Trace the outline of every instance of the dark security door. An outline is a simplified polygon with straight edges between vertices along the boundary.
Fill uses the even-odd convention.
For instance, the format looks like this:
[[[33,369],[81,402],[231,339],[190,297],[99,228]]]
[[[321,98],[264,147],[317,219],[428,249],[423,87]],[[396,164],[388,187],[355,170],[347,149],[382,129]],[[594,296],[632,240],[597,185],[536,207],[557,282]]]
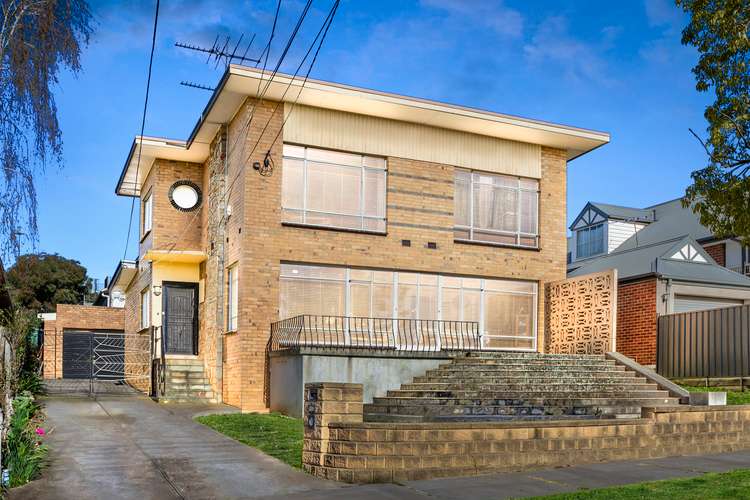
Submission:
[[[171,354],[197,354],[198,318],[198,283],[189,283],[163,282],[163,323],[166,353]]]

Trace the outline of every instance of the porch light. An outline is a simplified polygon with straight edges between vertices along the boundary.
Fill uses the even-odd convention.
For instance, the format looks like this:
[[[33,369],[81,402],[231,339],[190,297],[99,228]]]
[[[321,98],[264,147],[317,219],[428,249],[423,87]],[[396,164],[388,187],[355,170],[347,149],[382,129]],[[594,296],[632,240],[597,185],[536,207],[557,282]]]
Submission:
[[[156,285],[154,286],[153,287],[153,295],[158,297],[159,296],[160,296],[162,291],[162,287],[160,285]]]

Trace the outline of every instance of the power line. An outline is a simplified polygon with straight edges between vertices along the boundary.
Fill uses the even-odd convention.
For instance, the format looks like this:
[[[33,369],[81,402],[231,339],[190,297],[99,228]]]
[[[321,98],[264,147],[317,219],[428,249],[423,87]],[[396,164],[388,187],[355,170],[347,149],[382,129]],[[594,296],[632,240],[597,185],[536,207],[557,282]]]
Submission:
[[[321,49],[334,18],[341,0],[336,0],[324,24],[325,30],[320,41],[301,86],[289,112],[284,119],[283,122],[269,148],[269,152],[278,139],[287,121],[291,115],[300,97],[302,91],[308,79],[312,69],[316,62]],[[310,53],[309,49],[303,60],[304,61]],[[314,44],[320,34],[320,30],[313,43]]]
[[[159,14],[160,0],[156,0],[156,4],[152,40],[148,69],[146,90],[142,117],[139,140],[139,144],[136,167],[135,178],[135,184],[138,185],[138,177],[142,151],[143,137],[145,126],[145,122],[150,90],[150,85],[155,47]],[[132,197],[131,204],[128,229],[123,257],[124,260],[127,257],[127,253],[131,234],[135,202],[135,197]]]
[[[320,42],[316,51],[315,56],[307,72],[303,85],[304,86],[320,51],[323,42],[339,5],[340,0],[336,0],[319,31],[315,38],[308,49],[304,57],[298,66],[297,70],[287,86],[284,96],[294,80],[294,79],[306,60],[322,33],[323,37]],[[284,58],[288,52],[290,46],[299,29],[301,23],[309,9],[305,9],[300,17],[296,27],[288,40],[287,45],[273,71],[269,78],[269,83],[264,89],[263,96],[266,93]],[[234,185],[244,170],[247,160],[243,160],[239,168],[237,173],[232,180],[229,186],[220,199],[221,202],[231,194]],[[166,253],[172,252],[177,243],[192,225],[200,212],[196,212],[193,217],[185,226],[181,233],[170,246]],[[243,130],[248,127],[257,108],[257,103],[253,109],[249,118],[245,125],[243,126]],[[266,131],[268,125],[275,114],[276,108],[267,121],[263,131]],[[244,133],[239,133],[232,146],[235,146]],[[252,155],[257,147],[257,142],[247,159]],[[228,150],[226,154],[228,159],[232,153]],[[301,87],[296,99],[298,99],[303,87]],[[261,81],[265,73],[264,71],[260,78]],[[307,3],[309,4],[313,1],[311,0]]]
[[[234,185],[242,172],[242,168],[250,159],[255,152],[270,123],[287,93],[318,40],[323,32],[323,34],[313,59],[308,70],[295,100],[294,105],[299,97],[308,79],[310,73],[320,51],[323,42],[337,10],[340,0],[335,1],[319,30],[296,69],[285,89],[282,95],[276,104],[273,111],[266,122],[253,148],[242,162],[241,167],[233,179],[226,193],[226,197],[231,193]],[[278,138],[288,117],[287,116],[277,134],[274,143]],[[271,77],[266,88],[270,87],[274,73]],[[269,157],[267,152],[266,157]],[[264,157],[264,164],[266,160]]]

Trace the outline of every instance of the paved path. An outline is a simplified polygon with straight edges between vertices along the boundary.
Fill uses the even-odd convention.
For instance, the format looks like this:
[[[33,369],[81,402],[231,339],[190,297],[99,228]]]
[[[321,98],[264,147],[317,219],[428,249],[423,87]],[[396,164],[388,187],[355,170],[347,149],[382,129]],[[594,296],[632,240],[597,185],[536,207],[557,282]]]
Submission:
[[[260,452],[224,436],[192,420],[197,413],[207,410],[205,406],[185,405],[160,405],[147,398],[138,396],[110,396],[95,400],[85,397],[55,397],[45,399],[48,422],[51,463],[41,479],[14,491],[11,498],[48,499],[135,499],[139,500],[156,499],[251,498],[270,494],[281,495],[315,488],[325,490],[339,485],[314,478]]]
[[[318,480],[193,421],[192,416],[207,410],[205,406],[183,405],[158,405],[145,397],[114,397],[97,399],[52,396],[46,400],[49,427],[54,428],[47,439],[52,447],[51,463],[43,478],[24,487],[12,490],[11,498],[56,499],[146,499],[263,498],[301,500],[440,499],[473,498],[502,499],[570,492],[582,488],[595,488],[655,480],[695,476],[707,472],[718,472],[750,467],[750,451],[717,455],[606,463],[523,472],[496,474],[475,477],[413,481],[402,484],[351,486]],[[234,411],[229,407],[222,407],[224,411]]]
[[[582,488],[599,488],[648,481],[692,477],[708,472],[720,472],[750,467],[750,451],[717,455],[603,463],[589,465],[521,472],[493,474],[474,477],[439,479],[407,482],[401,485],[371,485],[347,487],[332,491],[310,491],[296,494],[266,497],[270,499],[309,500],[339,500],[352,499],[361,500],[382,499],[399,500],[498,499],[519,498],[572,492]]]

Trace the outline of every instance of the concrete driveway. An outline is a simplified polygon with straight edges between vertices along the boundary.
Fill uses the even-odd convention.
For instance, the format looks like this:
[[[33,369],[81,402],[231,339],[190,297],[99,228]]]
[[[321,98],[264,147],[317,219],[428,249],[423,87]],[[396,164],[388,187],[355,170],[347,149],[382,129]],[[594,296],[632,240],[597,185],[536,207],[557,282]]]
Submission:
[[[10,498],[46,499],[192,499],[271,498],[275,500],[401,500],[473,498],[502,499],[570,492],[583,488],[595,488],[662,479],[693,477],[705,472],[719,472],[750,467],[750,450],[715,455],[604,463],[472,477],[413,481],[407,483],[354,486],[328,482],[316,479],[193,421],[192,417],[207,410],[206,406],[174,405],[159,405],[144,397],[114,396],[97,400],[80,397],[53,397],[46,399],[51,463],[41,479],[23,487],[11,490]],[[218,407],[219,411],[236,411],[228,407]]]
[[[250,498],[269,495],[281,495],[318,489],[336,488],[340,485],[314,478],[258,451],[224,436],[192,420],[193,416],[207,410],[206,406],[184,405],[160,405],[147,398],[138,396],[109,396],[94,400],[84,397],[56,396],[45,399],[49,430],[50,464],[42,479],[12,491],[11,498],[56,499],[159,499]],[[230,407],[223,406],[219,410],[232,411]]]

